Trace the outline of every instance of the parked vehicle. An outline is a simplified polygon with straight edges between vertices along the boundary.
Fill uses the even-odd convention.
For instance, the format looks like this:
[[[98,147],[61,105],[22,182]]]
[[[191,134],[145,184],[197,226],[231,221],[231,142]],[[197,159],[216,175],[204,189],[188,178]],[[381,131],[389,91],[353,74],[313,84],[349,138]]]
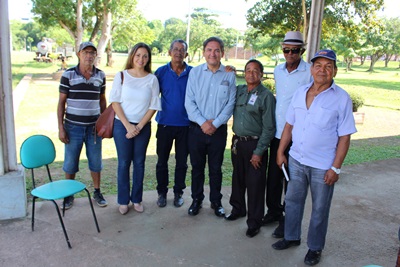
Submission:
[[[65,45],[62,47],[57,47],[56,51],[53,51],[53,44],[54,42],[49,38],[43,38],[37,45],[36,57],[33,59],[38,62],[43,62],[50,63],[54,61],[52,60],[58,60],[67,59],[73,56],[74,50],[73,46],[71,45]]]

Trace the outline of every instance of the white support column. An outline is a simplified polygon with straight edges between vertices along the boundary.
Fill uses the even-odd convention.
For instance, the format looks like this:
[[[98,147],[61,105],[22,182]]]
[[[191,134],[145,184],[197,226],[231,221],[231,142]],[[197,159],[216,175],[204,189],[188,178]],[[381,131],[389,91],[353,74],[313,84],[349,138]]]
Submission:
[[[309,27],[307,39],[307,56],[306,61],[309,62],[314,55],[320,48],[320,41],[321,35],[322,23],[324,8],[324,0],[313,0],[312,2]]]
[[[27,205],[26,200],[25,178],[23,168],[17,166],[17,161],[14,119],[13,104],[12,75],[11,71],[10,42],[10,34],[8,10],[8,0],[0,0],[0,220],[12,219],[26,216]]]

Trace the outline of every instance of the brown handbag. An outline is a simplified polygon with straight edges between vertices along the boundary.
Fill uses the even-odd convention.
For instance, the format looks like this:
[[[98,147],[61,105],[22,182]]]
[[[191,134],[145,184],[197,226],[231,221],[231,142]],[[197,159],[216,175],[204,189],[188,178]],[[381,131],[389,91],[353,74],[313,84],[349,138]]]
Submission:
[[[96,122],[96,127],[97,135],[103,138],[112,138],[113,136],[113,130],[114,122],[115,112],[112,106],[112,104],[110,104],[101,114]]]
[[[103,138],[112,138],[113,136],[113,128],[114,124],[115,112],[112,106],[112,104],[110,104],[100,115],[96,122],[95,128],[96,126],[97,135]],[[121,72],[121,86],[123,82],[123,72]]]

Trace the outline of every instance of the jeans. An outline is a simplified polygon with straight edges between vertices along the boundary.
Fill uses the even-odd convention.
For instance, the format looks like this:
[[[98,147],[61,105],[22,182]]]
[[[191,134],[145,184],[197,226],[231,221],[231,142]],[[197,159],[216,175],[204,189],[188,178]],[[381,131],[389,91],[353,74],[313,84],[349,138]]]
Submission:
[[[186,174],[188,167],[187,163],[188,153],[188,126],[170,126],[159,124],[156,135],[157,139],[157,153],[158,159],[156,167],[157,187],[158,194],[166,195],[168,191],[169,175],[168,162],[173,143],[175,140],[175,173],[174,186],[173,188],[174,194],[183,194],[183,191],[186,187],[185,181],[186,179]]]
[[[325,243],[326,236],[328,225],[330,207],[334,189],[334,185],[331,186],[324,183],[324,176],[327,170],[318,169],[303,165],[290,156],[289,161],[289,165],[290,179],[285,200],[286,204],[285,209],[285,240],[300,240],[301,236],[301,227],[303,216],[306,197],[307,197],[308,187],[310,187],[311,196],[312,198],[312,211],[309,225],[307,243],[310,250],[323,250]]]
[[[79,170],[79,160],[81,151],[84,143],[86,150],[86,155],[88,160],[89,170],[93,172],[101,172],[102,168],[102,139],[95,134],[95,130],[94,126],[83,126],[72,124],[68,122],[64,122],[64,127],[69,139],[69,143],[65,145],[64,161],[63,166],[63,171],[69,174],[76,174]]]
[[[130,200],[133,203],[142,203],[144,171],[147,147],[148,145],[151,133],[151,122],[147,123],[141,130],[140,134],[133,138],[129,139],[125,137],[127,132],[126,129],[120,120],[114,119],[114,125],[113,134],[117,152],[118,162],[117,180],[118,188],[118,193],[117,202],[121,205],[128,205]],[[130,167],[133,161],[132,190],[130,190],[130,173],[129,175]]]
[[[204,199],[205,168],[207,158],[208,160],[210,192],[210,202],[220,202],[222,198],[221,190],[222,182],[222,173],[221,168],[223,161],[226,144],[227,134],[227,125],[221,125],[212,136],[204,134],[201,129],[197,124],[191,123],[188,136],[190,160],[192,167],[192,183],[191,188],[192,194],[192,198],[201,201]]]

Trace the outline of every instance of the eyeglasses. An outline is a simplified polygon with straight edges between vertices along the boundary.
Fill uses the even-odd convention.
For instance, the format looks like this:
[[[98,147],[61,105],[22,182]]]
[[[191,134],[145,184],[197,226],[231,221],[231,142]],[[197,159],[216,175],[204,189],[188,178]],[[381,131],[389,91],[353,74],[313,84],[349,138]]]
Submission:
[[[282,49],[283,53],[287,54],[290,53],[291,50],[292,54],[299,54],[302,49],[303,48],[284,48]]]
[[[88,56],[86,55],[95,56],[97,55],[97,52],[95,51],[82,51],[83,55]]]

